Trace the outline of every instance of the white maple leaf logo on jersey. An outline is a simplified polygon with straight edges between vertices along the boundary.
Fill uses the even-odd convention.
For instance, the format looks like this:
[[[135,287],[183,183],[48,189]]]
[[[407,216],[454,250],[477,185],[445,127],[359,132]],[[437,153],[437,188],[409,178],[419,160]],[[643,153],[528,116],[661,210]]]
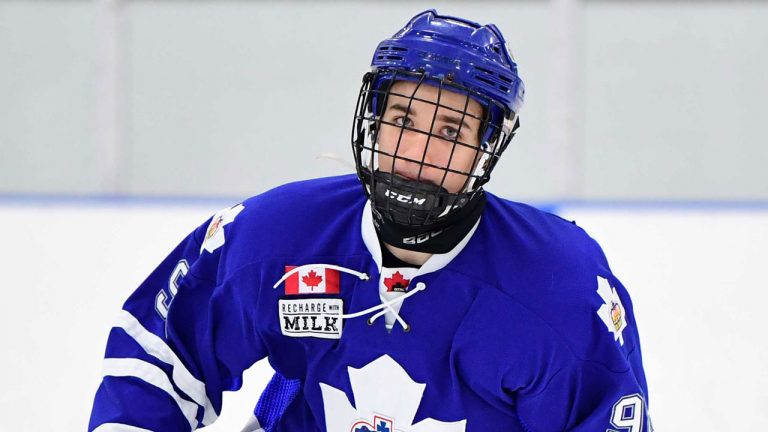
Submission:
[[[223,226],[231,223],[244,208],[243,204],[238,204],[238,205],[218,211],[212,218],[206,231],[206,235],[199,252],[202,254],[203,250],[207,250],[209,253],[213,253],[216,249],[224,245],[225,241]]]
[[[598,309],[597,314],[604,323],[610,332],[614,334],[614,338],[622,345],[624,344],[622,333],[627,326],[625,309],[622,304],[616,289],[611,286],[607,279],[598,276],[598,287],[597,292],[605,303]]]
[[[324,383],[320,383],[324,404],[327,431],[342,432],[465,432],[466,420],[451,422],[443,422],[427,418],[414,425],[412,423],[427,384],[415,382],[397,362],[386,354],[359,369],[347,367],[356,407],[352,406],[344,392]]]

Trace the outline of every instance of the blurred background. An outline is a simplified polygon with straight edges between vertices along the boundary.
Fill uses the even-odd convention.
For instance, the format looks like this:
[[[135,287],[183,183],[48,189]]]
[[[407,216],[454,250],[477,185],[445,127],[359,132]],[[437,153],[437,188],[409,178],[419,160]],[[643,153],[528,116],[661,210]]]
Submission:
[[[521,129],[497,167],[487,190],[510,199],[529,202],[575,220],[602,244],[615,272],[633,296],[649,382],[650,410],[656,430],[761,430],[768,421],[768,346],[763,329],[768,253],[768,150],[764,120],[768,95],[768,1],[599,1],[595,0],[457,1],[183,1],[0,1],[0,222],[6,241],[0,251],[0,404],[8,414],[0,416],[0,430],[85,430],[109,328],[122,302],[183,236],[220,208],[289,181],[351,172],[350,135],[355,99],[377,42],[398,30],[412,15],[433,6],[441,13],[498,24],[512,49],[527,89]],[[243,391],[226,396],[223,417],[207,430],[240,430],[271,372],[263,361],[247,373]],[[349,165],[328,157],[336,154]]]

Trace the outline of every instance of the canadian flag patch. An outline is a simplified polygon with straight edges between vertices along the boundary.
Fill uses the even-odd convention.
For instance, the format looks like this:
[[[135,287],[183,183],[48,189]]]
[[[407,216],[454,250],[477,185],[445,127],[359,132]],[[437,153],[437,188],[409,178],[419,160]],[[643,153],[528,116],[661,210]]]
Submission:
[[[316,267],[304,266],[285,280],[285,295],[312,294],[339,294],[339,271],[320,266]],[[285,272],[287,273],[297,268],[297,266],[285,266]]]

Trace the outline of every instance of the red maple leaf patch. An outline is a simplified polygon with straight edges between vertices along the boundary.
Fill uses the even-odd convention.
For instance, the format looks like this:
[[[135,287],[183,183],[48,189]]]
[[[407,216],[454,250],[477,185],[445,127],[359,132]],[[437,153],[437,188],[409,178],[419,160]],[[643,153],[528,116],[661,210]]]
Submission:
[[[404,278],[400,272],[395,272],[391,278],[384,278],[384,284],[387,288],[387,291],[390,292],[396,291],[397,292],[406,292],[410,280]]]
[[[316,287],[323,281],[323,277],[318,275],[313,269],[308,274],[302,277],[302,282],[306,285],[312,288]]]

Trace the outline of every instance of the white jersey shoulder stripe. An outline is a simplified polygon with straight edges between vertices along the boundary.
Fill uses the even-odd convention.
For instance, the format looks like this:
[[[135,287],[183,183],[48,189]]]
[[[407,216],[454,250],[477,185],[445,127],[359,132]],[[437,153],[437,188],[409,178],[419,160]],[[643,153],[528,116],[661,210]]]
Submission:
[[[172,383],[163,370],[152,364],[138,359],[106,358],[103,364],[103,375],[117,377],[135,377],[164,391],[173,398],[186,419],[189,423],[192,431],[197,428],[197,405],[181,397],[173,387]]]
[[[146,429],[128,425],[124,424],[114,423],[105,423],[96,428],[91,432],[153,432],[150,430]]]
[[[207,395],[204,383],[193,376],[178,357],[162,339],[149,331],[129,312],[121,310],[115,327],[121,328],[139,344],[147,353],[173,367],[172,377],[173,381],[180,389],[191,397],[204,410],[203,425],[210,425],[217,419],[217,415]]]

